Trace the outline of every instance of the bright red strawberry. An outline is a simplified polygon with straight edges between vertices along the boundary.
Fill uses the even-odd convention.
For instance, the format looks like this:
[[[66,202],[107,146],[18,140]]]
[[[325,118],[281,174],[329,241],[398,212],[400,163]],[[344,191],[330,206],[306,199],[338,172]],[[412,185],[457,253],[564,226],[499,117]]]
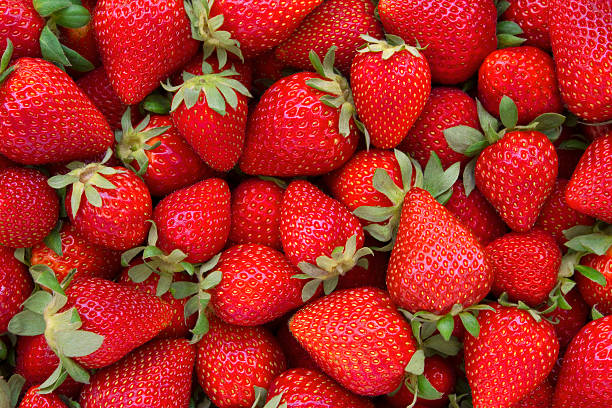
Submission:
[[[380,17],[385,30],[389,33],[397,35],[408,41],[418,40],[421,46],[426,47],[423,52],[430,66],[433,81],[442,84],[455,84],[465,81],[475,73],[485,57],[496,48],[496,25],[497,15],[494,3],[489,1],[449,0],[381,0],[378,6]]]
[[[215,406],[220,408],[251,407],[255,399],[254,386],[268,388],[274,378],[287,369],[285,358],[279,345],[272,335],[262,327],[246,327],[229,325],[210,315],[210,328],[208,332],[197,345],[197,353],[196,372],[199,383]]]
[[[390,296],[397,305],[414,313],[423,310],[438,314],[447,314],[455,304],[460,304],[465,308],[477,303],[485,297],[491,287],[493,275],[486,260],[483,248],[474,235],[455,218],[451,212],[446,209],[433,198],[430,193],[420,188],[414,188],[408,191],[404,201],[396,242],[393,248],[387,274],[387,284]]]
[[[570,310],[564,310],[559,307],[545,316],[555,324],[553,326],[558,338],[561,350],[565,349],[572,339],[585,324],[589,314],[589,306],[585,303],[578,289],[574,289],[564,295],[564,298],[571,308]]]
[[[277,47],[275,51],[276,58],[287,65],[309,71],[312,67],[308,55],[311,49],[319,55],[324,55],[331,46],[337,46],[336,63],[339,70],[345,75],[350,74],[351,64],[357,52],[357,48],[363,44],[362,33],[378,39],[383,37],[382,27],[374,15],[374,3],[370,0],[333,0],[324,2],[305,18],[297,29],[292,33],[290,37]]]
[[[0,171],[0,245],[16,248],[29,247],[43,240],[51,231],[57,222],[59,214],[59,200],[53,189],[48,186],[46,177],[40,172],[34,169],[28,168],[10,167]]]
[[[312,359],[308,353],[299,343],[291,333],[289,329],[288,320],[284,318],[278,330],[275,334],[278,341],[287,359],[287,368],[301,368],[313,370],[319,370],[317,364]]]
[[[8,324],[14,315],[21,311],[22,304],[30,295],[33,289],[33,284],[26,267],[15,258],[13,254],[14,250],[0,245],[0,333],[6,333]]]
[[[518,402],[511,406],[511,408],[551,408],[552,403],[554,388],[547,379],[545,380],[535,388],[532,392],[528,394],[522,399]]]
[[[118,407],[126,406],[143,407],[183,408],[188,406],[191,392],[192,375],[195,359],[195,349],[184,339],[174,339],[172,340],[155,340],[129,354],[127,357],[113,365],[97,371],[91,378],[91,382],[84,387],[80,399],[81,408]]]
[[[463,181],[459,180],[453,185],[453,191],[451,196],[445,207],[452,213],[462,222],[464,226],[468,227],[479,240],[482,246],[486,246],[493,240],[503,235],[507,230],[506,226],[494,209],[485,199],[478,189],[475,189],[466,197]]]
[[[415,344],[409,324],[399,313],[386,292],[372,288],[360,288],[337,291],[303,307],[290,320],[289,327],[293,335],[308,352],[322,370],[349,390],[360,395],[381,395],[395,390],[404,378],[404,369],[415,351]]]
[[[104,67],[101,66],[80,77],[76,82],[79,87],[104,116],[112,129],[121,129],[121,119],[127,107],[119,98],[113,89]]]
[[[387,36],[385,41],[365,36],[368,45],[360,49],[351,66],[351,85],[357,113],[368,131],[372,144],[379,148],[392,148],[397,146],[404,138],[417,119],[424,107],[431,91],[431,76],[427,62],[421,53],[416,48],[406,45],[402,39],[395,36]],[[385,120],[391,117],[395,119],[392,121]]]
[[[612,357],[609,352],[612,345],[612,316],[607,316],[591,322],[584,326],[571,342],[564,356],[562,367],[555,390],[552,408],[576,407],[585,408],[597,408],[612,405],[612,382],[610,376],[612,369]]]
[[[350,408],[372,408],[375,406],[368,399],[354,395],[343,388],[327,376],[317,371],[303,368],[298,368],[285,371],[273,380],[268,391],[267,398],[267,402],[273,398],[281,395],[279,404],[285,403],[287,408],[306,408],[315,406],[319,407]]]
[[[144,1],[130,0],[98,0],[93,18],[93,24],[102,61],[115,92],[124,103],[130,105],[141,101],[172,73],[190,60],[197,52],[198,42],[192,38],[189,20],[185,11],[183,1],[173,0],[162,3],[151,0]]]
[[[440,159],[444,169],[459,161],[463,165],[470,161],[468,157],[452,150],[447,144],[443,131],[448,128],[461,125],[479,129],[479,125],[476,101],[464,92],[456,88],[436,87],[432,89],[428,100],[419,117],[398,147],[402,151],[408,153],[424,167],[428,161],[432,151],[436,153]]]
[[[5,0],[0,3],[0,24],[3,28],[0,34],[0,47],[5,47],[8,38],[14,43],[15,50],[13,56],[15,59],[23,57],[39,57],[41,53],[39,42],[39,37],[42,30],[45,25],[45,20],[39,16],[33,5],[33,2],[28,0]]]
[[[465,340],[465,370],[472,393],[474,406],[482,408],[498,408],[512,406],[534,390],[549,374],[558,356],[559,346],[552,324],[544,320],[537,320],[527,311],[512,307],[505,307],[494,304],[494,311],[481,311],[478,316],[481,331],[477,339],[467,332]]]
[[[189,256],[184,260],[193,263],[199,263],[209,260],[225,246],[229,233],[231,221],[230,198],[230,191],[226,181],[216,178],[211,178],[171,193],[159,202],[154,211],[153,218],[158,228],[159,240],[158,247],[168,254],[175,249],[179,249]]]
[[[602,220],[608,223],[612,223],[612,132],[606,136],[598,138],[586,149],[566,189],[565,195],[567,203],[570,207],[580,212]]]
[[[581,294],[584,299],[589,306],[595,306],[598,311],[605,315],[612,314],[612,251],[608,251],[609,254],[601,255],[590,254],[581,259],[580,264],[598,270],[605,278],[607,285],[603,286],[587,278],[580,273],[575,274],[576,283]]]
[[[526,39],[523,45],[535,46],[545,51],[549,51],[551,47],[549,29],[549,7],[552,0],[505,0],[510,4],[502,16],[502,20],[515,22],[524,31],[520,36]]]
[[[54,393],[46,394],[39,394],[37,387],[33,386],[26,392],[18,407],[19,408],[68,408],[68,406],[61,400],[59,396]]]

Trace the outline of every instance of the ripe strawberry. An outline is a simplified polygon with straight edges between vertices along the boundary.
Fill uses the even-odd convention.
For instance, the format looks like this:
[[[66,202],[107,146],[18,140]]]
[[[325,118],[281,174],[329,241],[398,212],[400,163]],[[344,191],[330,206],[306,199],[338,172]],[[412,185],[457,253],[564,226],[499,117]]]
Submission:
[[[558,156],[559,166],[558,177],[569,180],[571,177],[587,145],[586,141],[582,140],[582,136],[576,137],[575,130],[567,126],[563,126],[562,131],[557,140],[553,142]]]
[[[609,355],[609,351],[612,344],[612,316],[607,316],[588,323],[572,340],[564,357],[560,375],[555,389],[552,408],[574,407],[587,408],[597,408],[612,405],[612,381],[610,381],[610,372],[612,372],[612,360]]]
[[[589,308],[580,294],[579,290],[575,289],[564,295],[564,298],[572,309],[566,310],[559,307],[546,315],[546,317],[555,324],[553,326],[560,344],[561,350],[564,350],[573,338],[585,324],[587,320],[589,312]]]
[[[515,103],[518,110],[518,125],[524,125],[530,122],[540,115],[548,112],[559,113],[563,110],[563,106],[557,83],[554,64],[552,58],[545,52],[535,47],[522,46],[496,50],[486,57],[479,69],[478,78],[478,97],[487,111],[499,118],[499,105],[503,96],[509,96]]]
[[[298,311],[290,320],[289,327],[293,335],[308,352],[323,371],[349,390],[360,395],[379,395],[393,391],[399,386],[403,378],[405,368],[415,351],[415,344],[410,326],[399,313],[386,292],[372,288],[360,288],[339,291],[310,303]]]
[[[69,408],[55,393],[45,394],[39,394],[37,387],[33,386],[26,392],[18,407],[19,408]]]
[[[385,280],[390,256],[390,252],[384,251],[376,251],[372,254],[363,255],[363,259],[367,262],[367,267],[357,264],[343,275],[339,277],[337,290],[364,287],[369,286],[384,289],[386,288]],[[372,238],[366,238],[365,246],[375,246],[379,243]]]
[[[246,327],[229,325],[210,315],[210,328],[208,332],[197,345],[197,353],[196,372],[199,383],[214,405],[220,408],[245,407],[251,407],[255,399],[254,386],[268,388],[273,379],[286,369],[285,358],[277,342],[269,332],[262,327]]]
[[[124,103],[130,105],[140,102],[166,78],[172,73],[190,60],[197,52],[198,42],[191,37],[190,23],[184,8],[183,1],[176,0],[160,3],[153,0],[142,1],[128,0],[99,0],[92,20],[102,61],[115,92]]]
[[[585,120],[595,122],[602,122],[612,119],[612,87],[608,86],[612,78],[612,65],[607,63],[612,57],[612,51],[607,45],[612,34],[612,21],[609,17],[612,12],[612,4],[607,0],[551,0],[549,5],[551,42],[561,94],[570,111]]]
[[[289,330],[288,319],[283,319],[278,330],[275,334],[278,341],[287,359],[287,368],[301,368],[313,370],[319,370],[317,364],[312,359],[306,350],[302,347]]]
[[[363,41],[360,35],[365,34],[378,39],[383,37],[382,27],[374,15],[374,4],[369,0],[333,0],[324,2],[309,14],[291,36],[275,49],[275,56],[285,64],[303,70],[310,70],[312,66],[308,56],[311,49],[319,55],[323,55],[332,46],[337,46],[336,64],[339,70],[345,75],[350,74],[351,64],[357,52],[357,48],[362,45]]]
[[[494,303],[494,311],[485,310],[479,313],[480,333],[477,339],[467,332],[465,340],[465,370],[472,393],[474,406],[487,408],[512,406],[526,396],[547,377],[555,363],[559,350],[559,344],[552,325],[538,317],[539,322],[527,311],[512,307],[504,307]]]
[[[283,77],[290,74],[286,68],[285,64],[276,58],[274,49],[250,60],[249,63],[252,68],[253,74],[253,80],[252,89],[257,95],[261,95],[272,85]]]
[[[40,172],[34,169],[28,168],[10,167],[0,171],[0,245],[16,248],[29,247],[41,241],[50,233],[57,222],[59,214],[59,199],[53,190],[48,186],[46,177]]]
[[[351,66],[351,85],[357,113],[368,131],[372,144],[379,148],[394,148],[403,140],[425,106],[431,90],[431,76],[427,62],[417,48],[407,46],[401,38],[387,35],[385,41],[366,36],[362,37],[368,44],[360,49]],[[394,117],[391,122],[384,118]]]
[[[428,100],[419,117],[398,147],[402,151],[408,153],[424,167],[430,157],[432,151],[436,153],[440,159],[444,168],[451,166],[454,162],[461,162],[463,166],[469,161],[468,157],[452,150],[446,142],[443,131],[448,128],[461,125],[479,129],[479,125],[476,102],[464,92],[458,89],[446,87],[436,87],[432,89]]]
[[[612,314],[612,250],[607,252],[609,254],[601,255],[590,254],[583,257],[580,262],[583,265],[599,271],[605,278],[607,284],[603,286],[584,276],[580,273],[575,275],[576,282],[581,295],[589,306],[596,307],[599,312],[605,315]]]
[[[121,126],[121,119],[127,107],[119,98],[113,89],[104,67],[102,66],[93,70],[79,78],[76,83],[83,92],[100,111],[104,116],[112,129],[119,129]]]
[[[465,81],[475,73],[485,57],[496,48],[496,25],[497,15],[494,3],[489,1],[474,2],[467,0],[452,1],[422,0],[381,0],[378,7],[381,20],[386,32],[402,37],[408,41],[416,38],[422,46],[426,47],[423,52],[429,64],[434,82],[444,84],[455,84]]]
[[[545,380],[537,386],[532,392],[528,394],[518,402],[511,406],[511,408],[551,408],[552,403],[554,388],[547,379]]]
[[[549,29],[549,7],[552,0],[506,0],[509,4],[509,6],[502,15],[502,20],[512,21],[518,25],[524,32],[520,36],[526,39],[523,45],[535,46],[545,51],[549,51],[551,47]]]
[[[26,267],[13,256],[13,250],[0,245],[0,333],[6,333],[8,324],[12,317],[21,311],[22,304],[30,295],[33,289],[33,284]]]
[[[273,380],[268,391],[267,400],[268,401],[275,397],[280,398],[279,404],[285,403],[287,408],[305,408],[314,406],[344,408],[373,408],[374,406],[368,399],[354,395],[343,388],[327,376],[317,371],[303,368],[298,368],[285,371]]]
[[[491,287],[493,280],[493,273],[485,259],[484,251],[476,237],[426,191],[420,188],[410,189],[405,197],[396,242],[392,252],[387,274],[387,286],[392,299],[399,306],[413,313],[423,310],[438,314],[447,314],[455,304],[460,304],[465,308],[477,303],[485,297]]]
[[[13,42],[15,49],[13,57],[16,59],[23,57],[39,57],[41,53],[39,42],[39,37],[45,24],[45,19],[41,18],[35,9],[32,2],[27,0],[8,0],[0,2],[0,26],[4,27],[0,35],[0,47],[4,47],[9,39]]]
[[[586,149],[566,189],[565,195],[567,203],[570,207],[580,212],[602,220],[608,223],[612,223],[612,132],[606,136],[598,138]]]
[[[113,365],[97,371],[91,378],[91,382],[84,387],[80,400],[81,408],[115,407],[132,406],[145,407],[183,408],[189,406],[192,378],[192,372],[195,360],[195,349],[184,339],[174,339],[170,340],[155,340],[129,354],[127,357]]]
[[[602,124],[579,124],[582,131],[587,138],[592,141],[600,137],[606,136],[608,134],[612,131],[612,124],[608,123]]]

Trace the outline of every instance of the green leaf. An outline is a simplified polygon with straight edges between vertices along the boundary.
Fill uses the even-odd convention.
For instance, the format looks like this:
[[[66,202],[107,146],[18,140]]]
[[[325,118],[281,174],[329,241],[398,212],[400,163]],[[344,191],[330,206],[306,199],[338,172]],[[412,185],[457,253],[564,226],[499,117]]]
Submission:
[[[463,154],[467,151],[469,147],[477,143],[486,142],[486,139],[481,132],[471,127],[463,125],[452,127],[444,130],[444,136],[449,147],[456,152]]]
[[[10,398],[10,407],[16,407],[21,392],[26,382],[25,378],[18,374],[13,374],[9,379],[7,383],[8,387],[8,394]]]
[[[142,108],[146,111],[162,115],[166,115],[169,114],[171,101],[166,97],[159,94],[149,94],[141,104]]]
[[[509,97],[504,95],[500,102],[499,108],[501,121],[504,126],[509,129],[513,128],[517,125],[518,119],[518,110],[514,102]]]
[[[566,246],[579,252],[588,252],[603,256],[612,245],[612,236],[597,232],[589,234],[577,236],[565,243]]]
[[[437,334],[428,338],[424,341],[424,345],[427,350],[434,350],[438,352],[448,356],[452,356],[457,355],[462,348],[461,344],[456,337],[452,336],[448,342],[439,334]]]
[[[591,316],[592,320],[596,320],[604,317],[604,315],[596,309],[596,306],[593,306],[591,310]]]
[[[79,357],[86,356],[91,354],[100,348],[105,337],[92,332],[81,330],[67,330],[65,331],[59,331],[55,333],[55,339],[57,342],[59,348],[59,352],[68,357]]]
[[[588,279],[598,284],[603,287],[606,287],[607,285],[606,277],[602,273],[595,269],[587,266],[581,265],[576,265],[575,268],[578,272]]]
[[[76,218],[76,216],[80,207],[85,186],[82,182],[76,182],[73,186],[71,193],[70,203],[71,207],[72,219]]]
[[[436,326],[438,330],[445,340],[448,341],[452,334],[454,327],[454,320],[452,314],[447,314],[443,317],[437,321]]]
[[[7,38],[6,43],[6,47],[4,51],[0,60],[0,73],[3,73],[8,67],[11,60],[12,55],[14,48],[13,44],[12,43],[9,38]]]
[[[566,140],[560,143],[558,147],[558,149],[565,150],[585,150],[589,144],[585,141],[577,138],[571,138],[573,139]]]
[[[198,316],[197,322],[191,332],[197,335],[202,335],[207,333],[209,329],[209,323],[207,317],[205,313],[200,313]]]
[[[47,394],[52,392],[60,386],[64,381],[67,377],[67,373],[60,362],[57,367],[49,377],[38,387],[39,393],[43,394]]]
[[[54,251],[59,257],[63,256],[62,248],[62,244],[61,240],[60,231],[62,224],[60,220],[56,225],[52,231],[45,237],[43,241],[46,246],[50,249]]]
[[[307,282],[304,286],[302,290],[302,302],[306,302],[312,298],[316,293],[318,288],[322,281],[319,279],[311,279],[313,280]]]
[[[477,104],[477,109],[479,120],[481,127],[485,132],[485,136],[486,136],[488,140],[495,136],[495,134],[499,128],[499,121],[484,108],[480,101],[476,98]]]
[[[465,150],[464,155],[469,157],[473,157],[476,156],[482,152],[485,148],[489,146],[489,141],[485,140],[478,142],[471,145]]]
[[[520,26],[516,23],[512,21],[500,21],[497,25],[497,31],[498,33],[502,33],[514,35],[520,34],[524,33]]]
[[[424,370],[425,362],[425,355],[423,350],[419,349],[418,348],[412,356],[404,371],[412,374],[419,375],[423,374]]]
[[[510,6],[510,4],[507,0],[496,1],[496,6],[497,10],[498,18],[501,17]]]
[[[23,308],[38,314],[42,315],[46,307],[51,303],[52,299],[52,295],[48,292],[43,290],[33,293],[23,304]]]
[[[325,296],[326,295],[328,295],[334,291],[337,286],[339,277],[335,276],[330,278],[323,281],[323,287]]]
[[[203,280],[200,285],[201,289],[206,290],[212,289],[220,283],[222,279],[222,272],[218,270],[217,270],[208,274]]]
[[[80,72],[89,72],[95,68],[93,64],[82,56],[77,52],[66,46],[62,44],[62,49],[65,55],[69,61],[71,69]]]
[[[222,95],[219,91],[215,86],[209,84],[205,84],[203,88],[204,93],[206,97],[206,101],[208,106],[213,110],[219,114],[223,116],[226,114],[226,107],[225,101]]]
[[[23,336],[35,336],[44,333],[46,325],[43,316],[30,310],[25,310],[13,316],[8,325],[8,331],[16,335]]]
[[[538,123],[534,129],[541,132],[545,130],[554,129],[560,127],[565,121],[565,116],[555,113],[544,113],[535,118],[531,123],[532,124]]]
[[[501,33],[497,35],[498,45],[498,49],[504,49],[504,48],[520,46],[520,45],[527,40],[511,34]]]
[[[194,282],[182,281],[178,281],[173,283],[170,290],[173,295],[176,299],[183,299],[194,295],[199,292],[199,285]]]
[[[42,286],[43,286],[57,293],[64,294],[64,291],[60,284],[57,280],[57,278],[54,273],[49,267],[45,265],[41,265],[40,274],[35,278],[35,282]],[[31,268],[32,269],[36,268],[36,265]]]
[[[69,0],[33,0],[32,3],[33,6],[37,12],[41,17],[47,17],[56,12],[65,8],[72,6],[74,4]]]
[[[84,7],[80,5],[70,4],[69,6],[58,11],[53,13],[52,18],[57,25],[69,28],[79,28],[84,26],[88,24],[90,20],[91,16],[88,10]]]
[[[475,338],[478,338],[480,331],[480,327],[478,321],[471,313],[467,312],[463,312],[458,314],[465,329]]]
[[[129,269],[128,274],[129,278],[135,283],[139,283],[143,282],[149,278],[153,272],[152,268],[146,264],[142,263],[134,266]]]
[[[96,189],[96,188],[89,184],[86,184],[84,188],[86,198],[89,204],[90,204],[95,207],[100,208],[102,205],[102,200],[101,196],[97,190]]]
[[[61,44],[56,36],[47,25],[42,30],[39,39],[41,51],[43,58],[51,62],[58,64],[62,67],[71,65],[64,52]]]
[[[423,399],[430,400],[436,400],[441,398],[443,394],[436,390],[429,381],[424,375],[420,375],[417,377],[418,389],[418,397]]]
[[[59,357],[63,367],[64,367],[67,372],[75,381],[83,383],[89,383],[89,373],[83,368],[70,358],[61,355],[57,357]]]
[[[476,188],[475,175],[475,167],[477,162],[477,158],[474,158],[465,166],[462,179],[463,179],[463,184],[466,196],[466,197],[470,195],[472,191]]]

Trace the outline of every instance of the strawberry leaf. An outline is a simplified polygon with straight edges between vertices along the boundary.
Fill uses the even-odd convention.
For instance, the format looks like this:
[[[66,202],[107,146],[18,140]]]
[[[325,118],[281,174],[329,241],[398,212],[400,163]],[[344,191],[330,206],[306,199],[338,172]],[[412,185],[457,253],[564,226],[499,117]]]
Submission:
[[[581,265],[575,265],[575,269],[586,278],[598,284],[603,287],[606,287],[607,285],[606,277],[602,273],[595,269],[587,266]]]
[[[84,26],[88,24],[91,18],[89,11],[81,5],[74,4],[70,2],[69,6],[61,9],[53,13],[52,19],[57,25],[69,28],[79,28]]]
[[[567,247],[580,252],[586,252],[601,255],[605,254],[612,245],[612,236],[597,232],[589,234],[576,236],[565,243]]]
[[[44,333],[46,325],[43,316],[30,310],[25,310],[13,316],[8,325],[8,331],[13,334],[20,336],[36,336]]]
[[[501,100],[499,106],[500,118],[503,125],[508,129],[512,129],[517,125],[518,119],[518,110],[514,102],[509,97],[504,95]]]
[[[449,313],[444,316],[436,322],[436,326],[438,330],[442,336],[448,342],[450,338],[454,329],[454,321],[453,316]]]
[[[465,154],[469,147],[477,143],[486,142],[484,135],[479,131],[471,127],[463,125],[448,128],[443,131],[447,143],[451,149],[461,154]]]
[[[45,237],[43,241],[46,246],[59,256],[63,256],[62,248],[62,244],[61,240],[60,231],[62,223],[60,219],[53,230]]]
[[[443,394],[436,390],[429,381],[424,375],[420,375],[417,377],[418,389],[418,397],[427,400],[436,400],[441,398]]]
[[[62,46],[57,37],[51,30],[47,24],[42,30],[39,39],[41,51],[43,58],[61,67],[70,66],[71,64],[64,52]]]
[[[412,356],[409,362],[405,368],[404,371],[408,373],[416,375],[420,375],[424,373],[425,359],[425,355],[423,349],[418,349]]]
[[[471,313],[467,312],[460,312],[459,316],[465,329],[475,338],[479,338],[480,328],[478,321]]]
[[[105,337],[92,332],[81,330],[65,330],[63,331],[58,331],[55,336],[57,343],[59,352],[67,357],[80,357],[89,355],[99,349]]]
[[[33,0],[32,3],[33,6],[37,12],[41,17],[48,17],[52,14],[56,12],[69,7],[73,4],[71,0]]]

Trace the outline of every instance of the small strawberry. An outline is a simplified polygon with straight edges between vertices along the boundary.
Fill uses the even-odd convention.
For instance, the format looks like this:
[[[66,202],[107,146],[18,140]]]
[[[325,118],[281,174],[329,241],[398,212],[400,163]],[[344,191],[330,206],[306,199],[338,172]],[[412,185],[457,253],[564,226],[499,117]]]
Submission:
[[[68,406],[61,400],[59,396],[54,393],[46,394],[41,394],[38,392],[38,388],[34,386],[29,389],[25,394],[18,407],[19,408],[68,408]]]
[[[0,333],[6,333],[9,322],[13,316],[20,312],[23,303],[30,295],[33,289],[32,281],[26,267],[17,260],[13,255],[14,251],[1,245],[0,248]]]
[[[588,268],[592,268],[600,273],[604,279],[599,282],[594,281],[581,273],[576,275],[576,282],[581,295],[589,306],[596,307],[599,312],[605,315],[612,314],[612,248],[607,254],[603,255],[589,254],[581,259],[580,264]]]
[[[127,107],[117,95],[113,89],[105,69],[102,65],[79,78],[76,83],[83,92],[100,111],[104,116],[112,129],[119,129],[121,126],[121,119]]]
[[[558,338],[561,350],[564,350],[573,338],[585,324],[587,320],[589,312],[589,308],[583,299],[579,291],[575,289],[567,293],[564,297],[566,302],[571,308],[566,310],[558,307],[551,312],[546,314],[546,318],[550,319],[551,322],[555,323],[553,326]]]
[[[550,408],[552,404],[554,388],[547,379],[545,380],[535,388],[534,388],[532,392],[528,394],[524,397],[518,402],[511,406],[511,408]]]
[[[15,47],[14,56],[15,59],[23,57],[41,57],[41,52],[39,42],[39,37],[46,21],[40,16],[34,7],[33,2],[26,0],[7,0],[0,3],[0,26],[4,27],[0,35],[0,46],[4,46],[8,39],[12,41]]]
[[[523,45],[535,46],[545,51],[549,51],[551,47],[549,29],[549,7],[552,0],[505,0],[508,4],[502,15],[503,20],[515,22],[524,32],[520,35],[526,39]]]
[[[365,35],[361,37],[367,42],[366,46],[360,49],[351,66],[351,85],[357,113],[368,131],[371,143],[378,148],[394,148],[403,140],[425,106],[431,90],[431,77],[427,62],[417,48],[409,46],[399,37],[386,34],[386,41]],[[386,119],[391,117],[395,118],[391,122]]]

